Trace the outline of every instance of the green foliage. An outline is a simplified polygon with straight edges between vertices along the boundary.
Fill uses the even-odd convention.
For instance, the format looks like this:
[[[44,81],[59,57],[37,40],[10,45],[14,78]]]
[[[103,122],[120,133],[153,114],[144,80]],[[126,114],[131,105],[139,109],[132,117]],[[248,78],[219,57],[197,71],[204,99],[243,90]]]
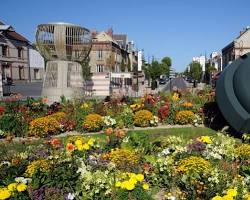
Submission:
[[[18,112],[15,112],[11,113],[7,113],[1,116],[0,119],[0,129],[8,134],[9,133],[12,135],[20,137],[25,136],[27,135],[28,125],[27,121],[25,121],[23,114]]]
[[[201,67],[200,63],[193,61],[195,62],[193,62],[189,65],[190,69],[189,72],[187,72],[188,75],[194,79],[199,81],[201,78],[202,71],[202,67]]]
[[[117,199],[120,200],[129,200],[127,199],[134,200],[153,200],[152,196],[146,192],[140,187],[136,187],[133,191],[121,190],[123,189],[118,190],[117,193]]]
[[[127,66],[128,72],[131,72],[131,62],[129,56],[128,59]]]
[[[172,67],[172,61],[170,57],[164,57],[161,61],[161,62],[166,64],[166,65],[170,67],[171,65]]]
[[[82,67],[82,76],[84,80],[90,80],[91,78],[91,66],[89,65],[90,59],[90,57],[87,57],[86,59],[81,62],[80,63]]]
[[[135,133],[137,132],[132,132],[129,136],[129,137],[128,141],[123,143],[122,146],[127,147],[129,147],[133,149],[137,150],[142,153],[146,154],[151,153],[152,150],[150,141],[149,136],[149,134],[145,133],[141,134]]]
[[[123,126],[127,128],[131,128],[133,127],[134,119],[133,120],[134,116],[134,115],[131,109],[126,107],[127,108],[124,108],[123,112],[117,114],[115,118],[117,122],[119,128],[119,125],[123,127]]]
[[[215,67],[209,64],[206,64],[205,67],[205,81],[208,85],[209,84],[211,80],[211,76],[213,71],[216,71]]]
[[[122,59],[121,66],[121,71],[124,72],[125,72],[126,66],[124,62],[124,59]]]

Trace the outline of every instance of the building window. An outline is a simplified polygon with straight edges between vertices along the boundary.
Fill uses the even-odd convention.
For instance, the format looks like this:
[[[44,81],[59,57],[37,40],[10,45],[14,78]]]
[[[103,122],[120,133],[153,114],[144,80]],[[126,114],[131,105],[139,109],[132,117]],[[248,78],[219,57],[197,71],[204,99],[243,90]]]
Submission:
[[[19,66],[19,78],[20,80],[24,80],[25,79],[24,72],[24,67],[23,66]]]
[[[104,66],[102,65],[97,65],[96,70],[98,72],[104,72]]]
[[[8,49],[7,45],[2,45],[2,56],[7,56],[7,47]]]
[[[20,47],[18,47],[18,58],[20,58],[21,60],[22,56],[22,48]]]
[[[97,51],[97,57],[98,59],[102,59],[102,50],[101,49]]]
[[[7,65],[2,65],[2,78],[5,82],[8,76],[9,78],[10,76],[10,67]]]
[[[39,69],[34,69],[34,78],[35,80],[40,79],[40,76]]]

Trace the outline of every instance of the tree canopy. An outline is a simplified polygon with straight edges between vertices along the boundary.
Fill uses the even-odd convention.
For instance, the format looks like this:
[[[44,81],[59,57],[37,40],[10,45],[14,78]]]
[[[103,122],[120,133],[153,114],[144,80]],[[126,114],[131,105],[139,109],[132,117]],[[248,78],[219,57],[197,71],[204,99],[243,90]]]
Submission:
[[[201,63],[199,63],[195,61],[193,61],[193,62],[189,64],[189,70],[187,70],[186,69],[185,74],[193,78],[194,79],[199,81],[201,78],[202,72],[202,68],[200,64]]]

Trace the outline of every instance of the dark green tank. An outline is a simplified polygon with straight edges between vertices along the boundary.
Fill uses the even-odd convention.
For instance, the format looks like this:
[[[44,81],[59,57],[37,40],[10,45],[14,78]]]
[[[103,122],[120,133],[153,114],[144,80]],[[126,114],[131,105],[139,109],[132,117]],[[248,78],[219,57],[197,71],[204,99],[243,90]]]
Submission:
[[[223,115],[230,125],[235,129],[240,132],[250,132],[250,53],[247,53],[236,60],[231,64],[222,72],[219,79],[216,84],[216,100],[221,111]]]

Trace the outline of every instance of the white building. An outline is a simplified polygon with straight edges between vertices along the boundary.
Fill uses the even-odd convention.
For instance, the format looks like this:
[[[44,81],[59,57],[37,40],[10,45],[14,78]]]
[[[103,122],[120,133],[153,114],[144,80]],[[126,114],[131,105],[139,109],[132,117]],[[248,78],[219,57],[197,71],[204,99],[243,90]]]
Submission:
[[[30,48],[29,51],[29,59],[30,71],[31,81],[42,81],[43,79],[44,72],[44,68],[45,64],[44,59],[38,51],[32,48]]]
[[[210,60],[209,61],[212,66],[214,66],[217,71],[221,71],[222,69],[222,55],[218,52],[212,52],[210,56]]]
[[[206,57],[204,56],[199,56],[197,57],[193,57],[192,60],[193,62],[197,62],[201,65],[203,73],[204,72],[205,72]]]

